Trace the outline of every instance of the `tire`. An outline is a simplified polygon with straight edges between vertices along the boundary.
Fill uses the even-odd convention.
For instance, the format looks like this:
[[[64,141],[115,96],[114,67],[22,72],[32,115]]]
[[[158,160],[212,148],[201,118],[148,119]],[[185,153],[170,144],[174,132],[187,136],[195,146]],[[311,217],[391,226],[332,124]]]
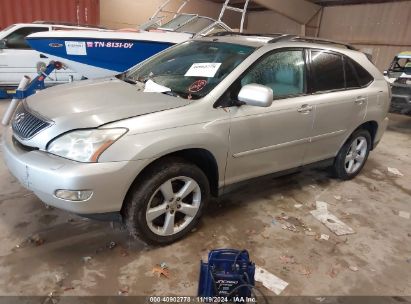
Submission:
[[[204,208],[210,197],[210,188],[208,179],[202,170],[196,166],[181,159],[177,158],[167,158],[159,161],[149,168],[130,190],[125,203],[125,218],[127,227],[131,235],[136,238],[140,238],[148,244],[153,245],[166,245],[174,242],[182,238],[186,235],[197,225]],[[185,186],[187,191],[180,192],[183,196],[177,195]]]
[[[342,147],[338,153],[335,159],[333,166],[333,172],[336,177],[343,180],[349,180],[355,177],[361,171],[365,164],[368,158],[370,150],[371,144],[371,137],[369,131],[363,129],[359,129],[354,132]],[[366,144],[366,147],[360,146],[360,143]],[[353,149],[355,149],[356,153],[352,153]]]

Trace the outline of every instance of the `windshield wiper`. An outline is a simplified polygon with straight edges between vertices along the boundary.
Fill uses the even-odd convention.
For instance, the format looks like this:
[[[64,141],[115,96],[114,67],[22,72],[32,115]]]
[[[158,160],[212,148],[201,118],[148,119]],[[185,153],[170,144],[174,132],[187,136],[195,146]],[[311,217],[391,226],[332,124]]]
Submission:
[[[137,81],[131,78],[127,77],[126,77],[122,80],[124,81],[131,84],[135,84],[133,85],[137,84]]]
[[[176,92],[172,91],[165,91],[167,92],[162,92],[162,94],[168,95],[170,96],[182,98],[183,97]]]

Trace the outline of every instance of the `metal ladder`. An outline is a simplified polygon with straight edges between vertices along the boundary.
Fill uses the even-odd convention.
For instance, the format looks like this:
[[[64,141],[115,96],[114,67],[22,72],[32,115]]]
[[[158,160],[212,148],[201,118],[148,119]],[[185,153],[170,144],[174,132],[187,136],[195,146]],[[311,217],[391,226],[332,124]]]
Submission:
[[[170,14],[174,14],[173,18],[174,18],[180,13],[190,0],[180,0],[181,4],[180,5],[176,11],[171,11],[166,9],[167,7],[173,0],[167,0],[161,5],[149,20],[152,21],[161,22],[166,17],[165,15],[161,16],[158,16],[163,13]]]
[[[245,0],[244,6],[242,9],[230,5],[230,0],[226,0],[220,13],[219,19],[218,20],[219,22],[223,22],[222,19],[227,9],[228,10],[229,10],[243,14],[242,15],[240,29],[240,33],[242,33],[244,29],[244,25],[245,19],[246,14],[250,0]]]

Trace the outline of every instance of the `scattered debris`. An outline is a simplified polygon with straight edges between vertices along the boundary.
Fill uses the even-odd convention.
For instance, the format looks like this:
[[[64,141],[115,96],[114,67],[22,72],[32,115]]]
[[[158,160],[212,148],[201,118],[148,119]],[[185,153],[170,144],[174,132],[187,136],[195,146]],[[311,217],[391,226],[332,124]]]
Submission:
[[[31,236],[30,236],[25,239],[24,241],[17,245],[16,244],[16,248],[21,248],[26,246],[27,245],[34,245],[37,247],[43,245],[45,242],[45,240],[41,238],[38,234],[36,234]]]
[[[263,231],[265,232],[261,233],[261,236],[266,239],[269,239],[270,235],[267,231]]]
[[[399,176],[405,176],[396,168],[394,168],[388,167],[387,170],[388,168],[388,172],[394,175]]]
[[[271,273],[264,269],[258,266],[256,266],[255,273],[255,280],[262,283],[262,285],[273,292],[277,295],[280,295],[283,290],[288,286],[288,283],[277,277]]]
[[[330,237],[329,235],[325,234],[321,234],[320,239],[328,241]]]
[[[163,261],[160,265],[160,267],[164,269],[168,269],[168,265],[164,262]]]
[[[341,200],[342,198],[343,197],[339,195],[336,195],[333,197],[337,200]]]
[[[170,278],[170,273],[168,269],[169,268],[164,268],[158,265],[153,268],[152,273],[157,275],[160,278],[162,276],[166,277],[167,279]]]
[[[318,234],[316,232],[312,231],[305,231],[305,235],[310,236],[315,236]]]
[[[124,286],[126,287],[119,289],[118,294],[120,296],[124,296],[128,295],[129,291],[129,290],[128,286]]]
[[[310,276],[312,273],[311,269],[307,266],[301,265],[299,268],[299,273],[305,276]]]
[[[337,277],[341,270],[341,267],[338,265],[334,266],[332,266],[329,272],[330,277],[334,278]]]
[[[286,223],[282,225],[282,229],[284,230],[288,230],[294,232],[299,232],[299,231],[296,227],[296,226],[291,224],[287,222]]]
[[[277,224],[275,220],[273,218],[272,223],[274,225],[276,225]]]
[[[126,257],[130,254],[128,252],[125,248],[121,248],[120,253],[120,254],[122,257]]]
[[[354,230],[328,211],[327,203],[318,201],[316,203],[316,207],[317,209],[310,212],[316,219],[322,223],[333,232],[338,236],[343,235],[350,234],[354,234],[355,232]]]
[[[304,206],[302,205],[304,204],[295,204],[294,207],[298,209]]]
[[[107,248],[112,249],[114,249],[117,245],[114,241],[110,241],[107,245]]]
[[[284,255],[285,256],[280,256],[280,259],[282,263],[287,264],[296,264],[296,262],[294,258],[294,256],[290,256]]]
[[[76,289],[73,287],[66,287],[63,289],[64,292]]]
[[[403,211],[399,211],[398,213],[398,217],[399,216],[406,219],[410,219],[410,213],[408,212]]]
[[[319,297],[315,299],[321,303],[327,298],[324,297]]]
[[[82,260],[86,263],[92,260],[92,257],[90,256],[84,256],[86,257],[82,257]]]
[[[359,270],[358,267],[354,266],[349,266],[349,269],[354,272],[357,272]]]

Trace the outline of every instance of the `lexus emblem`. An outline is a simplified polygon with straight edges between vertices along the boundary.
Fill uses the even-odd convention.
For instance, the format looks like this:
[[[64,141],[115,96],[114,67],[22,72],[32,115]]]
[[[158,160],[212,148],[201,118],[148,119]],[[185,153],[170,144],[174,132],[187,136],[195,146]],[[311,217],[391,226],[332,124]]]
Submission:
[[[23,121],[25,117],[25,113],[19,113],[15,116],[14,121],[17,125],[18,124]]]

